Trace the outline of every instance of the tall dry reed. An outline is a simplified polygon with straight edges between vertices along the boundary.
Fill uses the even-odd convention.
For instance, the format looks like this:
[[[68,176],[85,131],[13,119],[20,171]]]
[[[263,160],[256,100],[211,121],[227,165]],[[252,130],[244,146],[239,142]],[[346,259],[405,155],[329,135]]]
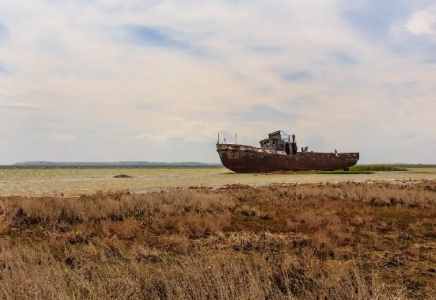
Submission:
[[[103,192],[76,198],[52,197],[0,197],[0,299],[254,299],[430,299],[435,297],[436,275],[436,182],[430,182],[391,184],[382,183],[364,184],[348,183],[320,185],[296,185],[256,188],[233,186],[217,190],[207,189],[173,190],[144,194],[134,194],[124,191],[107,193]]]

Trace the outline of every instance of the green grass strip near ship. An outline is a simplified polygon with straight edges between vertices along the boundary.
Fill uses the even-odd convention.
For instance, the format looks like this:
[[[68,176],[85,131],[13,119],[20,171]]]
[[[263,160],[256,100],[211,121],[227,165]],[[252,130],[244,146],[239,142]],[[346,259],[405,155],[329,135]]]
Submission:
[[[376,172],[384,172],[403,171],[407,171],[407,169],[391,165],[382,165],[378,164],[376,165],[358,165],[351,167],[350,167],[348,171],[343,170],[325,171],[317,171],[316,174],[373,174]]]
[[[339,170],[336,170],[332,171],[316,171],[316,174],[373,174],[376,172],[372,171],[356,171],[348,170],[350,171]]]
[[[357,165],[349,168],[351,169],[348,170],[353,171],[378,171],[376,172],[383,171],[390,171],[388,172],[395,171],[407,171],[407,169],[406,168],[402,168],[394,165],[376,164],[377,165]]]

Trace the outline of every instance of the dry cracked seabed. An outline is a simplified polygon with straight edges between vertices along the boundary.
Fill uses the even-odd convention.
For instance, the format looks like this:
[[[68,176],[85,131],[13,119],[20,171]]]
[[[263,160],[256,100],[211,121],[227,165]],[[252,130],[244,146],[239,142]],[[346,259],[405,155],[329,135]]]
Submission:
[[[432,299],[436,298],[436,181],[421,182],[365,183],[286,184],[282,186],[252,187],[244,185],[234,185],[217,189],[208,188],[172,189],[142,194],[125,191],[96,193],[79,197],[28,197],[22,196],[0,197],[0,299],[99,299],[103,298],[116,299]]]
[[[223,168],[126,168],[122,169],[112,168],[46,168],[21,169],[3,168],[0,172],[0,195],[45,196],[61,195],[68,196],[79,196],[83,194],[92,194],[100,190],[105,191],[127,190],[131,192],[141,193],[171,188],[186,188],[193,186],[214,187],[216,188],[234,184],[242,184],[254,186],[261,186],[275,184],[342,182],[350,181],[357,182],[371,181],[376,182],[390,181],[403,182],[426,180],[436,180],[436,169],[415,169],[404,172],[377,172],[373,174],[328,174],[298,173],[289,172],[270,174],[236,174]],[[116,178],[117,175],[125,175],[120,178]]]

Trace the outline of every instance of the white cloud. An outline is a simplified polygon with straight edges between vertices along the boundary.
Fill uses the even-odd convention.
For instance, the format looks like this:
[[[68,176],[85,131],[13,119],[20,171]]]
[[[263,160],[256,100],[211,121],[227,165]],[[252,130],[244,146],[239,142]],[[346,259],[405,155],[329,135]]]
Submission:
[[[75,136],[68,134],[54,134],[53,137],[59,140],[64,140],[68,141],[71,140],[75,140],[76,138]]]
[[[176,139],[184,143],[186,151],[178,153],[180,160],[196,160],[189,148],[194,142],[214,144],[218,132],[225,133],[229,141],[237,131],[240,142],[256,142],[269,132],[280,129],[296,134],[303,145],[312,136],[324,136],[326,149],[339,148],[363,152],[362,157],[378,157],[375,153],[365,155],[365,142],[355,136],[365,135],[376,145],[402,134],[394,132],[405,124],[414,124],[414,142],[419,148],[436,134],[435,129],[427,125],[434,121],[436,91],[434,87],[435,65],[422,63],[421,54],[414,51],[404,54],[391,51],[388,42],[376,43],[360,37],[342,15],[343,1],[207,1],[162,1],[114,0],[93,2],[36,0],[29,3],[18,1],[0,4],[0,22],[9,32],[1,45],[0,62],[9,69],[7,76],[0,75],[0,137],[10,138],[8,160],[0,158],[0,163],[12,163],[19,160],[28,160],[29,153],[22,149],[23,135],[38,135],[41,141],[41,153],[57,155],[57,160],[62,160],[62,153],[52,152],[55,147],[44,146],[59,140],[75,139],[75,149],[90,149],[89,139],[97,153],[106,154],[108,140],[130,146],[131,152],[112,146],[110,159],[129,160],[130,156],[148,160],[147,154],[158,160],[167,160],[161,147]],[[183,41],[185,47],[145,45],[125,34],[129,26],[141,26],[154,29],[166,38]],[[417,35],[434,33],[434,10],[421,11],[414,9],[406,29]],[[270,107],[283,111],[296,119],[247,120],[243,117],[252,106]],[[286,81],[283,74],[299,74],[311,74],[304,82]],[[39,110],[2,109],[1,105],[12,107],[33,107]],[[210,148],[209,162],[218,160],[215,150]],[[352,64],[337,58],[339,54],[353,58]],[[404,24],[397,34],[398,41],[404,38]],[[388,148],[397,151],[394,138]],[[390,156],[379,155],[380,161],[389,160]]]
[[[415,35],[428,35],[436,33],[436,10],[424,10],[413,13],[412,17],[408,21],[406,25],[407,30],[411,33]]]
[[[167,117],[160,120],[162,124],[161,130],[154,132],[144,132],[136,136],[137,138],[146,140],[161,147],[175,138],[187,143],[206,143],[211,142],[212,138],[220,131],[220,128],[211,126],[204,122],[192,121],[178,117]]]

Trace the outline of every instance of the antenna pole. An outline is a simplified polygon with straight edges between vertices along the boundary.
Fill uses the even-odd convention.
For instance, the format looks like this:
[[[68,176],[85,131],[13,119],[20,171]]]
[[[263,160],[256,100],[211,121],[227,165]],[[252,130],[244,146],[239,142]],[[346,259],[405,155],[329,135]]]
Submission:
[[[235,144],[237,144],[237,133],[235,133]]]

